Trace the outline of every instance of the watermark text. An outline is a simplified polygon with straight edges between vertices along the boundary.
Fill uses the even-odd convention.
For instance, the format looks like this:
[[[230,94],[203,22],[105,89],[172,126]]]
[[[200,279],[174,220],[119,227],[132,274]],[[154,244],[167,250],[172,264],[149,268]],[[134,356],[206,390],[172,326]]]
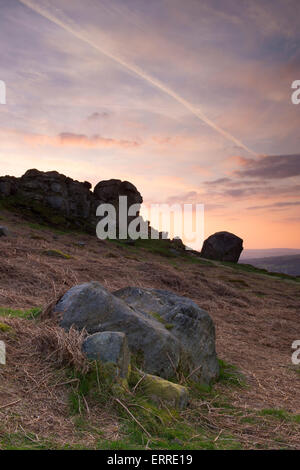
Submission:
[[[128,207],[127,196],[119,196],[119,201],[116,206],[108,203],[99,205],[96,212],[96,216],[101,218],[97,225],[96,230],[97,237],[102,240],[109,239],[129,239],[133,240],[142,239],[151,239],[151,240],[180,238],[186,246],[186,249],[190,249],[188,245],[201,246],[204,240],[204,204],[150,204],[143,207],[144,217],[146,214],[146,220],[140,214],[140,204],[133,204]]]
[[[6,103],[6,85],[4,81],[0,80],[0,104],[5,105]]]
[[[300,80],[295,80],[292,84],[291,88],[296,90],[292,93],[291,99],[292,103],[296,105],[300,104]]]
[[[6,350],[5,343],[2,341],[0,341],[0,365],[5,365],[6,363]]]
[[[300,363],[300,340],[295,340],[292,344],[292,349],[296,350],[293,352],[291,360],[294,365],[299,365]]]

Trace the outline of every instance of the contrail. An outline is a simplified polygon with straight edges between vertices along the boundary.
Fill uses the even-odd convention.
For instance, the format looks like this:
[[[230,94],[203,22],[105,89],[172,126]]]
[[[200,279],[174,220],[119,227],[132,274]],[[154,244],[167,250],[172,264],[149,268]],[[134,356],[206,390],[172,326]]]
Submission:
[[[82,41],[88,44],[102,54],[106,56],[152,85],[171,97],[187,109],[195,116],[228,140],[232,142],[236,145],[242,148],[252,155],[257,156],[257,153],[252,150],[228,132],[220,127],[210,119],[201,111],[174,91],[155,78],[145,72],[135,65],[128,63],[120,57],[104,49],[80,32],[75,30],[72,26],[64,22],[45,9],[29,0],[20,0],[18,1],[26,6],[71,34]]]

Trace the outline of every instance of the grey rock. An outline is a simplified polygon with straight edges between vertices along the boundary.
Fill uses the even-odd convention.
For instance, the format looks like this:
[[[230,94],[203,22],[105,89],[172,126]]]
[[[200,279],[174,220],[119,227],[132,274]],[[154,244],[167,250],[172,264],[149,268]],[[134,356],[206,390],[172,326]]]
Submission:
[[[86,246],[86,242],[81,241],[77,241],[79,242],[76,242],[76,245],[80,247],[82,247]]]
[[[151,289],[129,288],[118,291],[113,295],[97,282],[91,282],[72,287],[55,306],[54,313],[62,315],[61,324],[63,328],[68,329],[73,325],[80,329],[86,328],[89,333],[105,331],[114,331],[126,333],[130,350],[139,359],[139,365],[145,372],[167,378],[174,377],[176,370],[180,367],[184,367],[188,374],[194,371],[193,378],[204,383],[208,383],[218,376],[218,364],[215,349],[215,334],[213,322],[207,313],[190,300],[176,295],[170,292]]]
[[[2,226],[0,226],[0,237],[5,236],[9,236],[9,231],[6,227]]]
[[[117,291],[113,294],[124,300],[130,307],[144,315],[157,317],[171,334],[180,344],[180,366],[184,369],[186,373],[191,374],[190,378],[207,384],[218,377],[219,371],[219,367],[215,349],[215,330],[213,322],[209,314],[190,299],[165,290],[145,288],[129,287]]]
[[[83,343],[83,351],[89,359],[98,360],[104,363],[112,363],[116,365],[117,369],[117,375],[122,378],[127,378],[129,374],[130,354],[128,347],[127,339],[125,334],[121,332],[116,332],[106,331],[104,332],[96,333],[87,337]]]
[[[237,263],[239,259],[241,253],[243,249],[243,240],[237,236],[229,232],[224,231],[222,232],[218,232],[212,235],[205,240],[201,252],[201,257],[208,259]]]
[[[180,357],[180,343],[162,324],[150,315],[145,315],[131,308],[122,300],[108,292],[99,282],[90,282],[72,287],[57,304],[54,309],[54,314],[62,314],[62,319],[60,325],[67,330],[73,325],[79,329],[85,328],[90,334],[103,331],[111,331],[124,332],[127,337],[130,351],[140,357],[142,370],[168,378],[174,375],[174,365],[178,368]]]

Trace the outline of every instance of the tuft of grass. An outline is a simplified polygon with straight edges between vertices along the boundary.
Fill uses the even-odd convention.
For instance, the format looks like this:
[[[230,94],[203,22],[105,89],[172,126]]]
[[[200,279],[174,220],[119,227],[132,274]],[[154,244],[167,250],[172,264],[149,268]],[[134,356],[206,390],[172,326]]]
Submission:
[[[239,288],[245,288],[249,287],[249,284],[245,281],[242,279],[228,279],[228,283],[229,282]]]
[[[255,291],[251,292],[256,296],[260,298],[265,298],[263,297],[267,296],[267,294],[262,292]]]
[[[66,254],[59,250],[53,249],[49,250],[45,250],[41,253],[47,256],[60,258],[70,260],[68,259],[72,259],[72,256],[68,254]]]
[[[102,363],[99,361],[91,361],[89,364],[89,370],[84,373],[73,370],[69,370],[69,377],[76,380],[76,386],[72,386],[69,395],[69,410],[71,415],[83,414],[82,413],[85,409],[85,402],[88,397],[102,406],[108,406],[112,403],[113,397],[123,397],[127,392],[128,385],[125,380],[124,383],[116,379],[115,366],[110,363]]]
[[[298,414],[292,414],[283,409],[277,409],[273,408],[275,409],[264,409],[259,412],[259,415],[264,416],[269,416],[273,417],[282,421],[286,421],[298,423],[300,424],[300,415]]]
[[[104,440],[99,434],[96,440],[96,449],[122,450],[145,449],[145,447],[152,449],[164,449],[168,450],[185,449],[191,450],[204,449],[227,449],[242,448],[237,440],[228,435],[220,436],[216,442],[216,432],[211,432],[204,428],[202,419],[191,423],[185,418],[185,414],[161,404],[160,406],[153,402],[145,395],[142,382],[136,387],[141,376],[132,372],[130,382],[130,389],[120,389],[116,384],[108,364],[94,361],[88,373],[82,374],[70,370],[71,377],[79,379],[77,384],[71,386],[69,401],[70,411],[79,433],[89,427],[89,433],[96,433],[89,426],[87,422],[88,418],[85,403],[90,400],[108,408],[118,417],[121,424],[120,430],[122,438],[116,441]]]
[[[58,444],[55,440],[55,435],[50,439],[44,439],[37,435],[31,432],[25,430],[11,433],[6,432],[2,432],[0,428],[0,449],[3,450],[83,450],[87,447],[83,445],[72,445],[66,444],[62,445]]]
[[[246,386],[246,381],[243,375],[238,369],[236,366],[227,363],[223,360],[220,359],[218,360],[219,364],[219,381],[227,385],[233,386],[244,387]]]
[[[31,236],[30,234],[30,239],[44,241],[46,241],[46,238],[42,236],[36,234],[32,234]]]
[[[46,440],[40,440],[35,434],[28,432],[22,431],[24,432],[5,433],[0,435],[0,449],[7,450],[48,450],[58,448],[55,444],[50,441]]]
[[[8,325],[4,323],[0,322],[0,332],[7,333],[12,331],[12,328]]]
[[[135,247],[140,248],[142,248],[154,254],[157,254],[161,256],[169,258],[174,258],[178,256],[169,250],[172,248],[172,243],[168,240],[155,240],[149,239],[147,240],[139,239],[135,241]]]
[[[41,313],[43,309],[40,307],[35,307],[30,309],[24,310],[18,310],[4,307],[0,307],[0,317],[22,318],[27,319],[34,319],[38,318]]]
[[[215,266],[213,262],[202,258],[199,256],[192,256],[187,252],[183,252],[182,259],[184,261],[191,264],[195,264],[202,265],[208,267],[213,267]]]
[[[55,228],[51,225],[44,224],[31,222],[27,224],[27,226],[35,230],[41,231],[52,232],[58,235],[64,235],[72,233],[72,231],[67,229],[63,230],[58,230],[60,229]]]
[[[158,408],[155,404],[148,402],[142,391],[127,399],[126,405],[151,436],[146,436],[140,426],[133,420],[128,415],[124,410],[119,409],[119,415],[122,419],[122,423],[121,431],[127,436],[126,440],[122,442],[123,449],[129,448],[133,445],[138,449],[143,449],[148,443],[148,448],[153,449],[178,450],[178,449],[187,450],[241,448],[240,444],[230,436],[225,435],[216,442],[216,434],[203,427],[203,421],[188,422],[190,421],[184,418],[184,415],[172,409],[168,409],[162,406]]]
[[[105,254],[105,257],[108,258],[119,258],[119,255],[115,253],[111,252],[109,252]]]

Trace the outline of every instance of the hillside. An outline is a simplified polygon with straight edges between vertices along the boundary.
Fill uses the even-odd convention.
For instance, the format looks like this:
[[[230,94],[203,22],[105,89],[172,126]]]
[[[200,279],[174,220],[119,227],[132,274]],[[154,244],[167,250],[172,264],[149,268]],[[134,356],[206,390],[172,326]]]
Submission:
[[[299,280],[285,275],[271,275],[247,265],[214,262],[201,259],[194,255],[177,252],[164,241],[139,241],[133,246],[119,242],[99,241],[95,236],[76,232],[65,232],[30,223],[18,215],[2,210],[0,223],[10,229],[10,236],[0,238],[0,311],[2,327],[0,338],[7,343],[7,365],[1,369],[0,396],[0,448],[108,448],[113,449],[160,448],[169,449],[214,448],[218,449],[239,448],[285,448],[300,449],[300,384],[299,367],[291,364],[292,342],[300,336],[299,320],[300,302]],[[125,400],[127,410],[122,408],[104,387],[102,374],[98,377],[102,400],[97,399],[91,394],[85,374],[85,364],[82,357],[72,357],[72,342],[80,341],[79,337],[66,338],[58,327],[39,318],[40,311],[73,285],[95,279],[111,291],[127,286],[137,286],[163,288],[191,298],[211,315],[216,327],[216,344],[221,366],[221,379],[211,389],[198,387],[192,384],[192,399],[189,408],[181,413],[147,406],[134,388]],[[62,356],[67,344],[72,366],[66,367]],[[128,409],[144,429],[131,418]],[[74,373],[75,365],[80,369]]]
[[[300,276],[300,254],[294,254],[296,255],[282,256],[277,256],[271,257],[273,256],[262,258],[255,258],[245,259],[241,260],[241,263],[248,263],[263,269],[270,271],[279,272],[295,276]]]

